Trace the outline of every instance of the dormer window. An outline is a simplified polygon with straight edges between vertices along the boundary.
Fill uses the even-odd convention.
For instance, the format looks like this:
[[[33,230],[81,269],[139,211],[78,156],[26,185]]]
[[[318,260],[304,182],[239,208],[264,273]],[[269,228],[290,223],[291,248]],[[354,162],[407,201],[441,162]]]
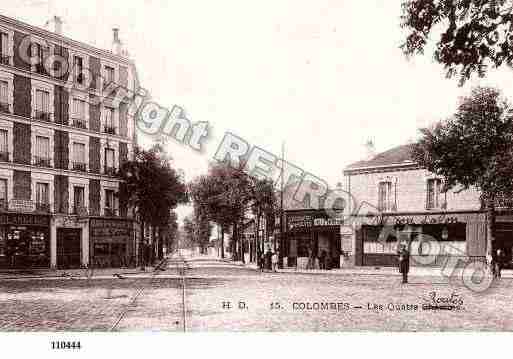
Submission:
[[[390,181],[383,181],[379,183],[378,188],[378,209],[381,211],[391,211],[392,209],[392,182]]]

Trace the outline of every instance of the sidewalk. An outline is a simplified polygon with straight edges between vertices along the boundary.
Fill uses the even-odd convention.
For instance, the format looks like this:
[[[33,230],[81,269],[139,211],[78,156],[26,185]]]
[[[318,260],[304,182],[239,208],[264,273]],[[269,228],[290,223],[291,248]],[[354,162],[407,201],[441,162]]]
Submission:
[[[52,269],[47,268],[37,269],[28,269],[0,270],[0,280],[15,279],[19,279],[62,278],[74,278],[78,279],[83,278],[109,278],[118,275],[128,276],[146,274],[151,273],[161,266],[168,259],[164,259],[154,267],[152,266],[148,266],[142,271],[140,267],[132,268],[101,268],[90,270],[92,269]]]

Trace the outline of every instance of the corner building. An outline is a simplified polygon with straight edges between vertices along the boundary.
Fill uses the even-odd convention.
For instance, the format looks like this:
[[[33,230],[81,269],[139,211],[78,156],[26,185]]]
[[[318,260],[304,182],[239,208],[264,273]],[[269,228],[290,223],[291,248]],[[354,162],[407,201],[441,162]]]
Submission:
[[[57,16],[49,22],[52,31],[32,26],[8,17],[0,16],[0,268],[27,268],[40,267],[63,268],[124,266],[134,264],[137,251],[134,233],[134,220],[125,200],[117,195],[123,183],[116,174],[121,164],[130,158],[136,140],[134,118],[129,115],[127,102],[116,103],[111,96],[97,102],[106,95],[105,86],[112,82],[133,90],[138,88],[135,64],[123,53],[117,29],[113,32],[113,51],[102,50],[71,39],[62,35],[62,22]],[[67,60],[70,69],[60,78],[50,75],[42,64],[50,55],[58,55]],[[21,55],[27,39],[31,39],[28,54],[40,60],[38,65],[25,61]],[[89,86],[84,85],[90,76]]]
[[[412,145],[403,145],[377,155],[367,160],[350,164],[344,171],[344,188],[354,199],[352,206],[360,206],[349,210],[354,214],[347,234],[342,236],[342,247],[346,264],[360,266],[392,266],[397,264],[397,242],[399,238],[410,242],[411,265],[443,266],[450,257],[457,260],[459,266],[474,260],[484,261],[486,254],[486,213],[482,208],[478,189],[442,191],[443,179],[421,167],[413,159],[411,153]],[[502,248],[511,262],[513,243],[513,224],[510,205],[503,201],[498,201],[495,248]],[[424,247],[422,238],[425,233],[436,240],[439,247],[435,260],[427,260],[430,246]]]

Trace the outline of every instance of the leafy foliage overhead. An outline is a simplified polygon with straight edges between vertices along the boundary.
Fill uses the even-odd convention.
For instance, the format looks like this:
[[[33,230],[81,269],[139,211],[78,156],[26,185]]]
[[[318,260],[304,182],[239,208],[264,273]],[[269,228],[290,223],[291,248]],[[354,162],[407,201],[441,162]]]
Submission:
[[[482,77],[486,74],[488,67],[498,67],[504,64],[513,67],[513,1],[509,0],[408,0],[402,2],[401,26],[407,30],[406,40],[401,47],[404,53],[409,56],[423,53],[431,37],[437,36],[434,54],[435,60],[444,65],[447,71],[447,76],[459,75],[461,85],[475,73]]]

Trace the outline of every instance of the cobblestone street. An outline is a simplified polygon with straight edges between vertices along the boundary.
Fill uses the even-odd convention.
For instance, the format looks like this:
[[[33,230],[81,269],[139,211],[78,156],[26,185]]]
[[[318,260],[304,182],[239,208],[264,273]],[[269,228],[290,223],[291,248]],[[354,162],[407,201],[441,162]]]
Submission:
[[[424,276],[413,276],[408,285],[400,285],[398,276],[359,274],[324,275],[320,274],[265,273],[219,261],[188,261],[180,267],[179,262],[170,262],[166,270],[142,276],[105,279],[50,279],[4,280],[0,282],[0,327],[2,331],[130,331],[135,330],[196,331],[330,331],[379,330],[406,331],[495,330],[512,330],[513,310],[509,302],[512,280],[504,279],[482,294],[469,291],[459,282]],[[459,310],[423,310],[422,305],[432,301],[433,292],[437,298],[457,298],[463,301]]]

